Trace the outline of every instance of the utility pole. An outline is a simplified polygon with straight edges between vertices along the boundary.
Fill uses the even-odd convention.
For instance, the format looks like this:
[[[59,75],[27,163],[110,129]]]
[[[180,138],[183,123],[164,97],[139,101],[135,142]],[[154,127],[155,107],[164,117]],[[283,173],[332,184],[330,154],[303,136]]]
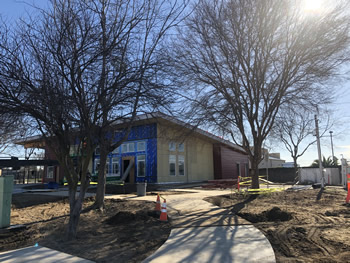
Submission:
[[[315,122],[316,132],[317,146],[318,150],[319,168],[321,176],[321,184],[322,190],[324,187],[324,176],[322,164],[321,148],[320,144],[320,140],[319,131],[317,115],[315,113]]]
[[[335,165],[334,149],[333,146],[332,135],[333,131],[329,131],[331,140],[331,144],[332,154],[333,165]]]

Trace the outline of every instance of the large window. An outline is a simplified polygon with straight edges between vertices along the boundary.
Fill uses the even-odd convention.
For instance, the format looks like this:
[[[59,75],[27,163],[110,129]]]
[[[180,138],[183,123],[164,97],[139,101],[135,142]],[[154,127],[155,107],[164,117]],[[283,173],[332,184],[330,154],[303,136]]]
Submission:
[[[176,174],[176,155],[169,155],[169,173],[171,176],[175,176]]]
[[[174,142],[170,142],[169,145],[169,151],[176,151],[176,143]]]
[[[184,152],[184,143],[179,143],[178,148],[179,153],[180,152]]]
[[[138,142],[137,145],[137,151],[145,151],[146,149],[146,143],[144,142]]]
[[[179,155],[178,158],[178,172],[179,176],[184,176],[185,174],[185,160],[183,155]]]
[[[138,155],[137,158],[137,176],[140,177],[145,177],[146,175],[146,160],[145,155]]]
[[[112,174],[119,176],[120,174],[119,162],[119,158],[112,158]]]
[[[135,143],[124,143],[126,144],[122,144],[122,153],[130,152],[134,152],[135,150]]]

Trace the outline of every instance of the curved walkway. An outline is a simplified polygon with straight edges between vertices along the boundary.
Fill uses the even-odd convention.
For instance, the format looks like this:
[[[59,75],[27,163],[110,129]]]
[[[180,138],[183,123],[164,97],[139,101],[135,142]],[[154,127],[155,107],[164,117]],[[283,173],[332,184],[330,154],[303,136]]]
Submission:
[[[272,248],[269,242],[265,236],[249,222],[232,214],[227,210],[219,208],[203,200],[205,197],[222,195],[231,193],[231,191],[223,190],[184,190],[180,189],[174,191],[184,191],[184,194],[177,194],[165,195],[168,211],[171,220],[172,230],[167,241],[152,255],[142,262],[147,263],[182,262],[180,263],[207,262],[275,262],[275,256]],[[137,200],[143,200],[156,201],[156,196],[150,196],[138,197],[134,195],[114,196],[112,195],[105,198],[119,198]]]

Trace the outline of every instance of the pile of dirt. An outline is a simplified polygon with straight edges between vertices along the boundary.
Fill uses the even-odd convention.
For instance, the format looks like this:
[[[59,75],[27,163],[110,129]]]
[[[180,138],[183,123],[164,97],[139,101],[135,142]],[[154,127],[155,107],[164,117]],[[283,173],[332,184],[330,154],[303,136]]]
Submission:
[[[272,221],[287,221],[292,219],[292,217],[291,213],[284,211],[283,211],[278,207],[274,207],[271,209],[263,212],[259,214],[249,213],[237,213],[237,215],[253,223]]]
[[[121,211],[109,218],[105,221],[107,224],[111,225],[126,224],[130,224],[140,220],[144,222],[149,221],[153,221],[158,222],[159,216],[160,218],[160,213],[155,211],[141,211],[135,212],[125,211]]]
[[[76,240],[69,241],[66,239],[65,232],[69,217],[69,205],[67,200],[60,200],[38,205],[29,205],[23,208],[18,208],[14,205],[12,206],[11,217],[11,224],[25,224],[25,228],[14,231],[4,233],[0,233],[0,251],[5,251],[33,245],[36,243],[43,246],[97,262],[141,262],[156,251],[167,239],[171,230],[169,222],[159,222],[157,215],[154,211],[155,203],[146,201],[109,199],[105,201],[105,209],[103,213],[96,210],[91,210],[81,214],[77,238]],[[41,203],[45,196],[36,194],[32,194],[30,198],[34,203]],[[86,198],[84,205],[85,208],[93,204],[95,198]],[[23,194],[24,199],[28,198],[28,194]],[[35,195],[38,200],[35,201]],[[16,198],[20,199],[20,195]]]
[[[328,187],[323,191],[317,189],[313,189],[297,191],[286,191],[252,197],[248,197],[243,194],[235,194],[211,198],[207,198],[206,200],[223,208],[229,209],[233,213],[241,216],[253,223],[256,227],[262,231],[269,240],[274,250],[277,262],[349,262],[350,254],[350,206],[345,205],[346,191],[339,187]]]

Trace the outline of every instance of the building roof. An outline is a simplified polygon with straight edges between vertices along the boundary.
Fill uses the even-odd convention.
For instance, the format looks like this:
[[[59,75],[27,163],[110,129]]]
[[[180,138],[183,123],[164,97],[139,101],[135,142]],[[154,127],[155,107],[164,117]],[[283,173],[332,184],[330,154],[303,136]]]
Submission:
[[[174,117],[164,114],[160,112],[156,112],[154,113],[147,113],[136,116],[135,123],[144,121],[161,120],[166,121],[179,126],[183,127],[212,140],[217,143],[221,144],[230,148],[236,151],[246,154],[246,151],[241,147],[229,141],[215,135],[211,133],[188,123],[186,123]],[[29,137],[22,140],[15,141],[15,144],[22,145],[26,148],[45,148],[45,143],[42,136],[38,135]],[[117,121],[113,124],[117,126],[124,123],[121,121]]]

